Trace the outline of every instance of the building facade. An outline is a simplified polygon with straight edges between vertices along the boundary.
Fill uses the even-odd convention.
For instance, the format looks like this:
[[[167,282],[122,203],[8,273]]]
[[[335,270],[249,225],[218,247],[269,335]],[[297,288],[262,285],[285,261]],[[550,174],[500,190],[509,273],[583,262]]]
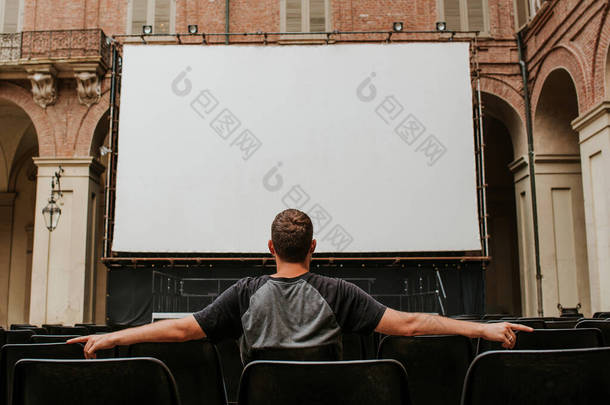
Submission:
[[[476,31],[483,123],[490,262],[486,269],[487,312],[556,316],[559,305],[568,308],[580,306],[585,315],[610,308],[610,29],[609,0],[399,0],[395,1],[337,0],[0,0],[0,325],[29,322],[36,323],[105,322],[106,268],[101,262],[104,233],[105,182],[109,157],[100,155],[100,146],[109,145],[110,36],[141,33],[144,25],[157,34],[187,33],[188,25],[197,24],[200,33],[392,31],[393,22],[402,22],[406,31],[435,31],[437,21],[445,21],[449,31]],[[61,176],[60,225],[51,233],[47,230],[42,212],[51,194],[51,182],[60,165],[64,169]],[[299,42],[318,41],[319,36],[299,36]]]

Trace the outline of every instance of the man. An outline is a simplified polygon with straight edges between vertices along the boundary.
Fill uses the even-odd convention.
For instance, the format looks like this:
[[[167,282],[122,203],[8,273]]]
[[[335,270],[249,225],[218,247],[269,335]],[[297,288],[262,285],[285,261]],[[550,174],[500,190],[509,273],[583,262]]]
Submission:
[[[215,342],[228,338],[240,339],[242,358],[246,363],[254,350],[300,348],[335,344],[339,346],[342,332],[370,333],[374,331],[389,335],[407,335],[459,334],[472,338],[480,337],[499,342],[506,348],[513,348],[516,341],[515,331],[533,331],[529,327],[504,322],[487,324],[461,321],[434,315],[400,312],[384,306],[356,286],[346,281],[310,273],[309,266],[316,246],[311,219],[304,213],[294,209],[288,209],[278,214],[272,224],[268,248],[276,260],[277,270],[275,274],[241,279],[217,298],[214,302],[195,314],[178,320],[167,320],[103,335],[92,335],[71,339],[67,343],[85,343],[84,352],[86,358],[95,358],[95,353],[99,350],[142,342],[172,342],[208,338]]]

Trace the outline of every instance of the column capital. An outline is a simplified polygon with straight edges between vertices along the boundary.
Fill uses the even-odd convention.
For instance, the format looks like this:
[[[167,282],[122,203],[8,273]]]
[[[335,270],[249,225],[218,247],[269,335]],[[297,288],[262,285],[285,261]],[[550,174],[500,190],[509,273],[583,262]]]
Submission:
[[[587,112],[574,119],[571,123],[573,129],[579,133],[580,137],[580,143],[582,143],[591,137],[595,135],[604,129],[610,126],[610,101],[603,101]]]
[[[93,157],[73,157],[69,158],[47,157],[33,157],[34,164],[38,167],[38,177],[52,177],[59,166],[61,166],[65,170],[61,177],[78,177],[87,176],[91,174],[98,176],[105,171],[105,166]]]

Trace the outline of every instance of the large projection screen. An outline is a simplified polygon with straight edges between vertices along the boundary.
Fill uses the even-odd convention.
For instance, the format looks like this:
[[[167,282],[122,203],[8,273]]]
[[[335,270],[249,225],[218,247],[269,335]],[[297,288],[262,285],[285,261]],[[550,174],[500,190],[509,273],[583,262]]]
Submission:
[[[266,253],[271,221],[284,208],[297,208],[311,214],[319,253],[332,253],[472,251],[480,249],[477,207],[469,43],[458,43],[356,44],[297,46],[215,46],[125,45],[123,59],[113,251],[136,253]]]

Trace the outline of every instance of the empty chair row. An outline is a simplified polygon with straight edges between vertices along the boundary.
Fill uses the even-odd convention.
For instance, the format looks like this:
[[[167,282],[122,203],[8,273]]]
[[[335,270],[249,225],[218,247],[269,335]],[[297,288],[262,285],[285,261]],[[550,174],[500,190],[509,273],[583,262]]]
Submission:
[[[461,397],[461,405],[498,404],[575,404],[606,403],[610,393],[610,348],[554,351],[528,351],[490,352],[477,357],[468,370]],[[395,360],[369,360],[361,361],[317,362],[255,361],[246,366],[242,376],[238,401],[239,405],[328,404],[366,405],[373,404],[411,404],[411,385],[404,368]],[[108,360],[21,360],[15,365],[14,405],[71,404],[145,403],[149,405],[164,404],[173,405],[179,403],[179,397],[172,374],[161,361],[150,358]]]

